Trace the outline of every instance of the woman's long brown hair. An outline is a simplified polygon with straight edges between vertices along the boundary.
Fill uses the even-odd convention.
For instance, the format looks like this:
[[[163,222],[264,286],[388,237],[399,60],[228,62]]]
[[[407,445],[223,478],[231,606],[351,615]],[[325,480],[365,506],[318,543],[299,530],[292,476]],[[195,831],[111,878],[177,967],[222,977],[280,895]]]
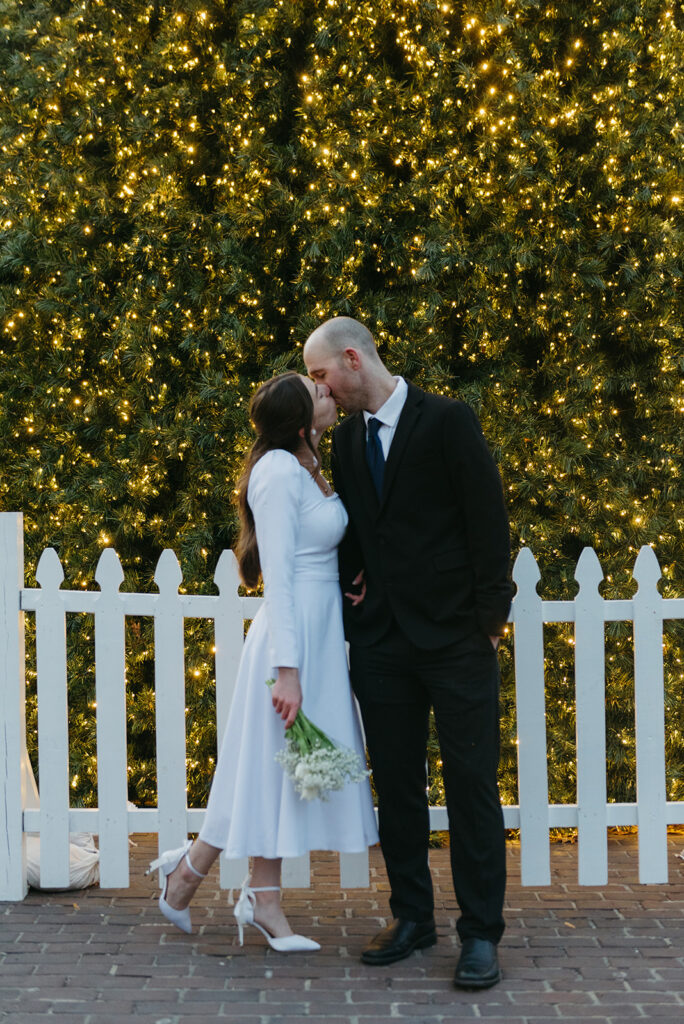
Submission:
[[[283,449],[294,454],[301,446],[303,440],[299,430],[304,429],[304,442],[311,450],[316,466],[316,454],[310,439],[314,410],[311,395],[300,375],[294,372],[286,372],[267,381],[260,386],[252,398],[249,411],[257,436],[246,457],[242,473],[237,485],[237,500],[240,528],[235,550],[241,577],[247,588],[256,588],[261,574],[261,568],[253,515],[247,500],[248,485],[252,470],[257,461],[267,452],[274,449]]]

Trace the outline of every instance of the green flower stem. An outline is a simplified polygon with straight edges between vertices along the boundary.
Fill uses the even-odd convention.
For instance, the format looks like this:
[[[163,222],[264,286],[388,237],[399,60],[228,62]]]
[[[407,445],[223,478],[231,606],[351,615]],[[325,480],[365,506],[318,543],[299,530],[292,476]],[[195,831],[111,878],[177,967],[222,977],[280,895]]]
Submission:
[[[284,731],[288,741],[295,743],[302,753],[306,753],[319,747],[334,749],[335,745],[326,734],[307,717],[300,709],[293,724]],[[270,687],[275,686],[276,679],[268,679],[265,683]]]

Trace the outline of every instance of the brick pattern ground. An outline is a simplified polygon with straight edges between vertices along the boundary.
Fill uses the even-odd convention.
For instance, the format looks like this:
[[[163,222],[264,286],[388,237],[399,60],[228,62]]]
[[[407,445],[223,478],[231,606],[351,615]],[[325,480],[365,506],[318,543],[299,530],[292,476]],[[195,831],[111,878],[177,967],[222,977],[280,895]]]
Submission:
[[[557,1024],[561,1021],[618,1024],[647,1020],[667,1024],[684,1024],[684,835],[670,835],[670,884],[657,886],[638,885],[637,842],[635,835],[612,836],[609,843],[610,881],[604,889],[577,885],[577,847],[568,843],[552,845],[552,886],[537,889],[520,886],[518,844],[508,843],[509,881],[506,916],[508,927],[499,949],[505,977],[497,987],[481,993],[457,992],[450,983],[459,947],[454,928],[458,908],[451,890],[448,849],[431,851],[439,944],[391,967],[369,968],[359,962],[360,948],[387,922],[387,883],[379,849],[371,851],[372,881],[370,889],[340,891],[334,855],[313,855],[313,888],[286,892],[285,899],[292,926],[322,943],[319,954],[289,956],[271,951],[252,928],[243,948],[238,945],[231,910],[211,875],[193,904],[195,934],[188,937],[170,927],[158,913],[154,881],[142,874],[155,849],[155,837],[137,837],[132,853],[132,884],[129,890],[97,890],[52,894],[31,891],[24,903],[0,904],[0,1021],[4,1024],[34,1024],[50,1015],[63,1024],[121,1024],[132,1017],[137,1024],[185,1024],[226,1019],[235,1024],[392,1024],[402,1020],[428,1024],[505,1020],[507,1024]]]

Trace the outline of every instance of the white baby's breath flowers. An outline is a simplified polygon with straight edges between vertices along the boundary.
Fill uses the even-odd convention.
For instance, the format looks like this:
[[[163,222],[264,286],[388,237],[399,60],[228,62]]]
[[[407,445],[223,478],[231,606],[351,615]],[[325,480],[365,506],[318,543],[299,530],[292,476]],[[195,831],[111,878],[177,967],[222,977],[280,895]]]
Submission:
[[[357,753],[350,749],[338,746],[300,710],[292,726],[285,731],[286,747],[275,755],[275,759],[282,765],[286,774],[292,781],[296,791],[302,800],[328,799],[331,792],[341,790],[346,784],[359,782],[369,774]],[[267,685],[273,685],[274,680],[267,680]]]

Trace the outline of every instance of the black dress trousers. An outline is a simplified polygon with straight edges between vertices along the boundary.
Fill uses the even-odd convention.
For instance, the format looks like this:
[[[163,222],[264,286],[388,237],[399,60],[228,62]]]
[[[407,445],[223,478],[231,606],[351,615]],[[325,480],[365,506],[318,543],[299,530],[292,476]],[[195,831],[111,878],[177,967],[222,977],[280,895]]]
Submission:
[[[431,706],[434,711],[440,746],[449,823],[452,875],[461,914],[457,927],[461,939],[476,937],[498,942],[504,930],[503,905],[505,886],[505,835],[497,782],[499,751],[499,675],[497,655],[488,637],[479,632],[437,650],[420,650],[393,624],[383,638],[367,647],[352,643],[350,653],[352,687],[360,704],[379,807],[379,833],[391,888],[390,907],[395,917],[422,922],[433,915],[433,891],[428,862],[429,814],[426,787],[426,752]]]

